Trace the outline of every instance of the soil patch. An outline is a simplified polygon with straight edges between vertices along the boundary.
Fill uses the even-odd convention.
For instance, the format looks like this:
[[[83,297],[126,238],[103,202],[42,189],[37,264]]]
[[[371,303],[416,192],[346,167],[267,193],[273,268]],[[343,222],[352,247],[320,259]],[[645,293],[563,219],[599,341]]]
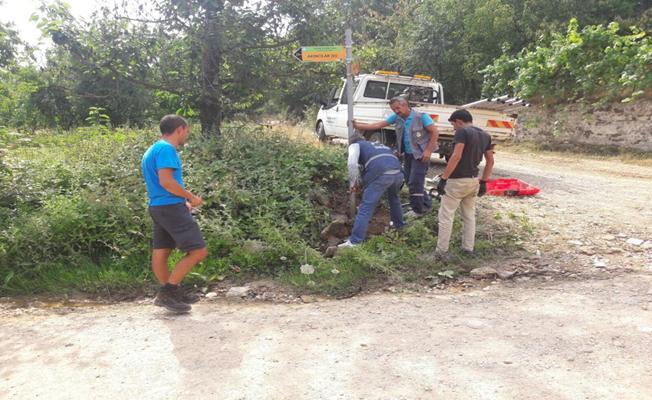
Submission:
[[[326,226],[326,232],[323,232],[322,238],[323,240],[320,246],[320,250],[324,250],[330,246],[333,246],[346,240],[350,235],[354,221],[355,216],[350,217],[347,215],[349,208],[349,193],[342,190],[335,190],[330,193],[328,204],[332,222],[341,221],[342,223],[328,230]],[[389,228],[391,219],[388,206],[385,199],[381,199],[369,224],[368,232],[368,236],[381,235]],[[361,193],[356,198],[356,204],[360,203]]]

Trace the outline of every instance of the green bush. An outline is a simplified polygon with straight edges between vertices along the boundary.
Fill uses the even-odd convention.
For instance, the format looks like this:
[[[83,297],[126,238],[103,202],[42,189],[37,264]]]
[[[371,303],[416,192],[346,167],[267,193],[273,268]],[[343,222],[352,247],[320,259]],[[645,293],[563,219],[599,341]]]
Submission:
[[[331,221],[331,214],[346,194],[346,152],[340,147],[319,145],[290,138],[288,133],[247,125],[232,124],[225,127],[221,138],[206,140],[195,137],[181,151],[187,185],[206,200],[198,217],[209,251],[209,257],[193,270],[185,282],[203,285],[224,279],[243,280],[263,276],[276,278],[315,291],[346,294],[368,279],[399,279],[437,274],[444,267],[436,262],[419,261],[418,256],[432,249],[436,240],[436,217],[434,213],[412,224],[400,234],[393,233],[371,238],[364,245],[330,259],[322,258],[320,230]],[[111,294],[146,290],[154,284],[149,264],[151,222],[146,209],[146,195],[140,172],[140,160],[147,147],[158,138],[154,131],[114,131],[98,126],[65,133],[42,132],[23,134],[0,131],[0,181],[6,190],[0,199],[0,289],[7,294],[72,291]],[[303,273],[300,265],[311,265],[313,273]],[[512,244],[505,242],[500,247],[513,248]],[[175,252],[173,259],[178,260],[181,255]]]
[[[136,280],[148,274],[150,220],[146,212],[146,195],[139,169],[143,151],[157,138],[155,134],[141,131],[111,132],[100,126],[67,133],[38,132],[32,135],[2,132],[2,162],[0,166],[0,178],[6,191],[0,203],[0,283],[9,293],[49,290],[62,283],[52,277],[51,270],[61,274],[63,269],[89,268],[97,272],[112,269],[127,271]],[[274,133],[242,125],[226,127],[220,139],[206,141],[196,138],[182,150],[187,184],[206,199],[199,219],[212,255],[194,276],[207,278],[232,274],[279,274],[296,264],[308,249],[319,246],[319,231],[331,217],[326,205],[316,203],[309,194],[315,186],[327,186],[345,192],[345,154],[341,149],[316,147],[292,140],[280,133]],[[246,252],[241,245],[252,238],[264,244],[260,252]],[[88,286],[67,282],[74,288],[86,290]]]
[[[571,19],[566,35],[556,34],[549,43],[539,43],[532,49],[524,49],[516,57],[505,53],[483,71],[485,80],[483,90],[485,96],[492,96],[499,93],[514,93],[516,96],[550,104],[568,101],[581,100],[592,102],[604,102],[616,100],[629,101],[644,94],[652,89],[652,39],[636,27],[630,27],[630,34],[623,33],[618,23],[612,22],[606,27],[599,25],[590,25],[580,29],[577,19]]]

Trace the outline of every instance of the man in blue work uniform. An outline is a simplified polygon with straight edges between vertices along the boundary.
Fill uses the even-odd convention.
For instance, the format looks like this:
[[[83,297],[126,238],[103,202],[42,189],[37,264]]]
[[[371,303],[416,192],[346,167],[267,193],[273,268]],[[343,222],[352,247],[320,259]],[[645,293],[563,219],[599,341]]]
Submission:
[[[350,139],[348,162],[350,189],[353,193],[360,190],[359,179],[359,170],[362,169],[362,175],[361,179],[363,191],[362,198],[349,239],[337,247],[352,247],[358,245],[366,238],[368,226],[379,201],[383,194],[387,193],[390,209],[390,216],[395,228],[399,229],[404,225],[402,208],[398,194],[403,183],[400,162],[388,146],[377,143],[367,142],[361,134],[355,133]]]
[[[410,196],[410,204],[412,209],[406,216],[420,217],[431,209],[432,201],[424,188],[426,175],[430,164],[430,158],[433,151],[437,150],[438,134],[437,128],[429,115],[412,109],[405,98],[399,96],[391,99],[389,105],[394,113],[385,120],[370,124],[353,121],[354,128],[366,131],[375,131],[394,124],[396,132],[398,155],[404,157],[404,171],[408,184]]]

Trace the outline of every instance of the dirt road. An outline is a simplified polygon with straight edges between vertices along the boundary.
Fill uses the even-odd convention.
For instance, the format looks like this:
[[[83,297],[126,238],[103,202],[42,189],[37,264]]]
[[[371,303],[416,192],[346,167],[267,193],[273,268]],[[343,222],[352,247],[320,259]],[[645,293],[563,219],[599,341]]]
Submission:
[[[487,197],[484,202],[485,206],[504,215],[512,214],[525,216],[528,224],[534,227],[534,235],[525,246],[533,252],[540,251],[551,260],[558,259],[569,270],[585,274],[596,272],[602,274],[617,270],[638,270],[643,266],[652,264],[652,205],[652,168],[612,161],[583,159],[578,156],[525,153],[498,152],[495,177],[516,177],[541,188],[541,193],[537,197],[523,198],[507,198]]]
[[[502,152],[497,155],[497,175],[520,177],[543,188],[540,196],[531,199],[485,198],[483,207],[523,224],[522,215],[535,230],[523,245],[542,256],[506,262],[535,264],[538,269],[550,272],[544,280],[525,275],[516,280],[485,282],[463,291],[451,288],[434,293],[372,294],[339,301],[327,300],[306,304],[278,304],[249,302],[203,301],[187,316],[173,316],[147,302],[86,307],[14,308],[6,301],[0,309],[0,398],[6,399],[514,399],[652,399],[652,253],[648,247],[652,237],[652,168],[558,156]]]

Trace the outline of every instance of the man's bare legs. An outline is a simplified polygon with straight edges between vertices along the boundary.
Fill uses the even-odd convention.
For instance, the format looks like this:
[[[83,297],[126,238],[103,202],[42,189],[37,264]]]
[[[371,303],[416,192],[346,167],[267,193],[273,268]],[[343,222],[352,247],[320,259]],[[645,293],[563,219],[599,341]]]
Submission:
[[[168,283],[174,285],[178,285],[194,266],[201,262],[208,254],[207,248],[194,249],[190,251],[180,260],[176,264],[172,272],[169,272],[168,259],[173,249],[154,249],[152,256],[152,270],[161,285]]]
[[[185,276],[189,273],[192,268],[206,258],[208,252],[206,248],[196,249],[189,251],[175,266],[168,279],[168,283],[175,285],[178,285]]]
[[[163,285],[168,282],[170,272],[169,274],[168,260],[171,253],[173,249],[154,249],[153,251],[151,264],[153,273],[156,277],[161,285]]]

